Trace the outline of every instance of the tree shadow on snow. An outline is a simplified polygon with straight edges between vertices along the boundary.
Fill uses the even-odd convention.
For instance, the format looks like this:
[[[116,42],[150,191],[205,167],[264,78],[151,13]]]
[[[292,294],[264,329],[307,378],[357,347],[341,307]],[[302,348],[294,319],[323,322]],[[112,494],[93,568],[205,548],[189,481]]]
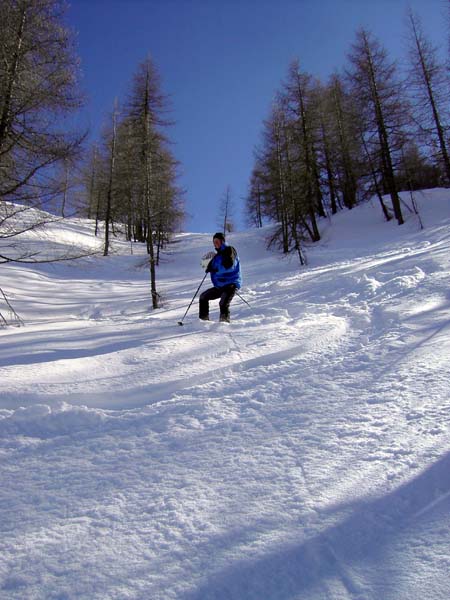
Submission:
[[[418,574],[404,571],[417,567],[417,557],[411,566],[401,557],[399,547],[414,552],[411,543],[420,539],[419,547],[422,552],[428,540],[427,536],[433,527],[439,527],[442,535],[443,528],[450,522],[450,452],[412,480],[382,497],[371,500],[362,500],[328,509],[328,516],[343,511],[349,515],[342,522],[303,542],[255,559],[249,558],[230,564],[218,572],[204,575],[200,586],[184,595],[181,600],[290,600],[303,598],[340,597],[372,598],[395,597],[396,578],[414,577]],[[424,569],[430,569],[423,579],[447,587],[445,597],[450,597],[450,581],[444,577],[436,583],[436,565],[425,563]],[[401,573],[396,572],[396,564],[402,564]]]

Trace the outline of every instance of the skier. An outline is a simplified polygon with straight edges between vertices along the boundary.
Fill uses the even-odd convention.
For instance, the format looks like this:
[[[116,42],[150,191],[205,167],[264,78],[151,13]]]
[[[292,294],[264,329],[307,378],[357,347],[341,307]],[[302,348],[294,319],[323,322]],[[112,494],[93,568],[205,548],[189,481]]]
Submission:
[[[216,253],[209,262],[206,268],[206,273],[210,273],[212,283],[214,287],[207,290],[200,295],[199,304],[199,318],[202,320],[209,320],[209,301],[220,298],[220,322],[230,322],[230,304],[235,294],[236,290],[241,287],[242,281],[239,257],[235,248],[226,244],[224,234],[220,232],[214,234],[213,239],[213,243]]]

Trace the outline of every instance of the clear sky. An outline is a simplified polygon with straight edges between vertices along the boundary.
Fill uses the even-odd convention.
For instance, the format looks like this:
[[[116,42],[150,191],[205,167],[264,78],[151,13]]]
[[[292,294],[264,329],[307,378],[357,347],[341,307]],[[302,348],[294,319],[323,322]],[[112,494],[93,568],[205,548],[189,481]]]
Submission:
[[[161,73],[163,91],[171,97],[171,117],[175,124],[166,132],[173,143],[172,151],[181,164],[179,184],[186,189],[187,231],[212,232],[219,228],[219,199],[230,184],[236,209],[237,227],[242,230],[244,223],[239,209],[247,192],[249,179],[253,165],[253,150],[260,140],[263,121],[268,115],[274,95],[286,73],[291,59],[298,58],[302,68],[325,81],[332,72],[346,66],[346,57],[359,26],[366,26],[381,40],[393,58],[401,60],[405,52],[406,12],[409,5],[421,16],[425,31],[446,53],[448,0],[72,0],[67,15],[68,24],[76,30],[83,78],[82,85],[88,99],[83,114],[95,138],[112,108],[115,97],[124,100],[133,75],[139,63],[150,55]]]

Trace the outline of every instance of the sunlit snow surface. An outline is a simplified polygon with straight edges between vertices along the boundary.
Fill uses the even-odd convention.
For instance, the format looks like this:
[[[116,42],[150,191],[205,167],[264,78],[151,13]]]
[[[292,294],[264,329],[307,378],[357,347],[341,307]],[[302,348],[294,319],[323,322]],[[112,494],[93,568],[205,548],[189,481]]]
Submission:
[[[405,226],[385,222],[375,201],[321,222],[322,242],[306,248],[308,267],[300,267],[297,259],[265,250],[266,229],[229,235],[239,252],[244,274],[243,298],[232,301],[232,324],[198,322],[195,302],[181,328],[178,324],[202,278],[201,256],[212,249],[211,234],[180,234],[164,252],[156,275],[164,307],[152,312],[145,250],[115,239],[112,254],[66,263],[0,266],[0,285],[26,326],[0,329],[0,599],[301,600],[449,600],[450,583],[450,190],[436,190],[415,195],[425,229],[421,231],[408,194],[403,194]],[[81,219],[55,225],[43,236],[32,234],[35,247],[55,243],[95,248],[92,223]],[[218,303],[211,303],[211,317],[218,319]]]

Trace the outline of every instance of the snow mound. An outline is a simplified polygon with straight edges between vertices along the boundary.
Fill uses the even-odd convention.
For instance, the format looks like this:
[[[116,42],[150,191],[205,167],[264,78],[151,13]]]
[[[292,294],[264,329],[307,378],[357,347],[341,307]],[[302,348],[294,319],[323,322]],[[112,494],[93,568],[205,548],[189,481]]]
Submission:
[[[24,436],[34,438],[45,439],[65,435],[74,435],[81,431],[87,431],[101,428],[107,418],[100,411],[81,406],[73,406],[65,402],[60,402],[53,406],[42,404],[37,404],[27,407],[21,407],[12,411],[4,411],[0,418],[0,435],[8,436]]]

